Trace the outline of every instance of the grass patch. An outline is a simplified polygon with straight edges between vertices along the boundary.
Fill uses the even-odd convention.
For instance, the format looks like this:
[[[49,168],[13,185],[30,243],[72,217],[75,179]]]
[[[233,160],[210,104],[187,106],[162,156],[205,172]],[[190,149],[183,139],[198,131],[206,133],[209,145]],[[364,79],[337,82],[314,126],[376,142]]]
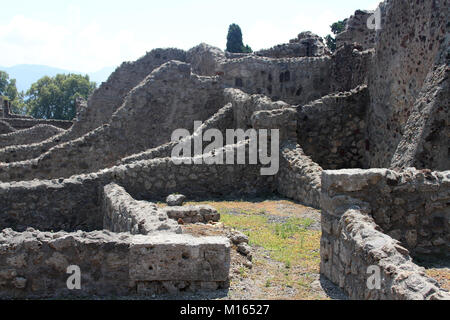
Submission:
[[[310,228],[316,221],[305,217],[304,213],[308,212],[312,209],[284,199],[252,201],[242,200],[213,202],[209,201],[199,202],[189,202],[185,205],[195,205],[204,204],[214,206],[221,215],[221,222],[226,226],[241,231],[249,237],[249,244],[254,247],[262,247],[270,259],[257,259],[254,264],[265,271],[257,275],[245,268],[239,268],[239,273],[242,278],[261,279],[260,286],[266,294],[259,298],[282,299],[325,299],[311,288],[311,283],[317,279],[310,275],[320,273],[320,243],[321,231]]]
[[[311,224],[311,221],[303,221],[297,218],[291,218],[285,223],[272,224],[268,222],[268,218],[264,216],[247,214],[245,215],[238,215],[222,214],[221,221],[228,226],[244,232],[249,238],[250,245],[255,245],[263,247],[269,251],[271,258],[283,263],[289,267],[298,265],[316,271],[320,262],[320,253],[319,251],[321,231],[308,230],[306,225]]]

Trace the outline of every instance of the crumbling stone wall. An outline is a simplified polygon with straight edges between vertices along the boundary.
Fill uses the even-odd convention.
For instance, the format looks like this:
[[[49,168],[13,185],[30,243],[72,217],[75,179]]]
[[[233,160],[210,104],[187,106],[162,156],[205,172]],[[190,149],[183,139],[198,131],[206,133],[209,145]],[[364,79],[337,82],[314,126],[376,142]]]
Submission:
[[[296,200],[305,204],[316,208],[320,208],[321,180],[322,168],[311,160],[303,151],[299,145],[294,142],[286,142],[281,146],[280,165],[280,170],[277,177],[277,192],[284,196]]]
[[[201,77],[191,74],[190,65],[180,62],[172,61],[157,69],[139,86],[131,91],[123,105],[113,116],[109,124],[99,128],[78,139],[56,146],[38,158],[28,161],[11,163],[0,167],[0,176],[3,181],[20,180],[39,178],[43,179],[50,178],[68,177],[75,174],[93,172],[112,165],[125,156],[129,156],[157,146],[170,141],[171,135],[175,129],[184,128],[193,131],[194,121],[206,120],[224,105],[224,96],[222,87],[215,77]],[[178,90],[181,86],[185,90]]]
[[[437,129],[440,133],[449,122],[442,123],[441,119],[448,117],[448,110],[445,103],[448,99],[439,94],[436,98],[439,102],[433,106],[435,97],[433,95],[434,89],[428,88],[429,81],[433,81],[431,73],[436,72],[436,77],[442,72],[441,68],[448,68],[448,10],[448,4],[447,0],[425,1],[404,1],[388,0],[380,5],[382,16],[382,25],[377,35],[376,46],[376,54],[370,69],[369,87],[371,99],[368,124],[368,135],[370,143],[368,154],[370,167],[387,167],[391,166],[394,155],[403,138],[411,138],[413,131],[422,136],[421,142],[415,145],[420,149],[416,152],[408,151],[409,157],[413,156],[417,160],[412,162],[426,168],[448,170],[448,156],[446,162],[442,163],[438,159],[443,159],[446,148],[448,153],[448,138],[440,143],[446,147],[433,149],[434,139],[440,135],[432,133]],[[426,118],[430,117],[430,112],[438,112],[433,116],[437,121],[416,121],[421,117]],[[397,159],[393,163],[407,165],[411,160],[403,163]],[[403,145],[400,152],[405,150]]]
[[[8,123],[17,130],[29,129],[37,125],[49,125],[57,127],[61,129],[66,130],[70,128],[73,124],[73,121],[57,120],[36,119],[32,118],[5,118],[1,120]]]
[[[191,143],[191,154],[195,155],[194,144],[194,137],[195,137],[210,129],[216,129],[222,132],[223,136],[226,137],[226,130],[229,129],[234,128],[234,109],[232,103],[228,103],[222,108],[218,110],[212,117],[208,119],[190,136],[183,139],[184,143]],[[171,141],[158,147],[121,159],[118,164],[128,164],[137,161],[159,158],[171,157],[173,147],[179,144],[175,141]],[[203,141],[202,151],[210,142],[208,141]]]
[[[0,162],[17,162],[37,158],[56,145],[74,140],[109,122],[113,113],[122,105],[127,94],[150,74],[155,69],[165,63],[172,60],[185,61],[185,51],[177,49],[155,49],[148,53],[143,57],[134,62],[125,62],[111,74],[108,80],[101,85],[90,97],[87,105],[82,107],[77,110],[77,116],[74,120],[74,126],[68,131],[38,143],[12,147],[5,150],[0,150]],[[57,123],[48,123],[57,126]]]
[[[304,57],[317,57],[325,55],[331,55],[331,53],[327,47],[324,43],[322,38],[317,35],[310,32],[302,32],[294,39],[290,40],[288,44],[283,44],[275,46],[269,49],[262,50],[255,52],[256,55],[261,56],[273,58],[281,58]]]
[[[0,234],[0,247],[9,249],[0,252],[0,264],[3,268],[0,272],[0,298],[19,298],[90,297],[94,296],[113,297],[168,293],[176,293],[180,291],[215,290],[221,286],[227,286],[230,262],[230,244],[227,238],[219,237],[210,237],[196,238],[189,235],[159,234],[149,236],[114,233],[106,231],[66,233],[62,232],[54,233],[42,232],[30,229],[22,233],[15,232],[10,229],[5,229]],[[80,266],[82,290],[68,290],[66,283],[68,277],[67,268],[72,265]]]
[[[158,232],[167,232],[182,233],[181,229],[174,220],[170,220],[166,212],[157,208],[155,204],[145,201],[136,201],[121,187],[116,184],[112,183],[104,187],[102,212],[103,216],[103,228],[117,233],[126,232],[133,234],[141,234],[146,235]]]
[[[448,256],[450,252],[450,228],[447,222],[450,217],[450,209],[448,205],[450,181],[450,171],[441,172],[421,171],[414,169],[408,169],[400,172],[384,169],[373,169],[368,171],[358,170],[327,171],[322,180],[322,190],[325,194],[323,200],[322,207],[329,212],[342,205],[344,200],[351,203],[359,204],[363,203],[370,208],[369,212],[375,221],[385,233],[402,242],[404,246],[410,250],[413,255],[419,255]]]
[[[338,285],[348,294],[351,299],[370,300],[449,300],[450,295],[439,287],[436,280],[426,276],[423,268],[419,267],[412,262],[407,250],[400,245],[398,241],[379,231],[377,226],[370,216],[356,207],[338,211],[322,213],[321,266],[321,273]],[[369,278],[373,273],[373,267],[380,269],[380,288],[369,287],[368,283],[373,284]]]
[[[450,172],[423,172],[412,169],[399,173],[385,169],[376,169],[366,170],[348,170],[324,171],[322,177],[322,197],[321,201],[322,213],[321,272],[335,283],[340,285],[354,299],[433,299],[450,298],[449,294],[444,292],[438,288],[435,281],[424,276],[423,270],[411,262],[410,252],[414,256],[427,254],[448,256],[450,240],[447,220],[450,216],[448,204],[448,196]],[[382,290],[370,290],[366,284],[369,266],[379,266],[382,271]]]
[[[49,138],[64,131],[63,129],[50,125],[41,124],[32,127],[28,129],[19,130],[9,133],[0,135],[0,149],[8,146],[19,145],[30,143],[36,143]]]
[[[348,91],[364,83],[367,77],[368,63],[372,56],[372,52],[364,52],[354,51],[355,47],[350,50],[340,50],[338,55],[315,57],[273,59],[252,55],[248,55],[238,58],[225,60],[220,63],[218,72],[227,86],[239,89],[249,94],[262,94],[274,100],[281,100],[290,104],[302,105],[313,101],[333,92]]]
[[[205,164],[192,165],[188,164],[176,165],[170,158],[164,158],[137,162],[130,164],[118,166],[88,175],[79,175],[68,179],[27,181],[6,183],[0,183],[0,229],[9,227],[21,231],[30,226],[43,231],[52,230],[84,230],[89,231],[101,229],[103,224],[103,218],[100,214],[102,203],[103,186],[114,182],[125,188],[135,200],[160,200],[171,193],[180,192],[194,199],[200,199],[206,194],[212,197],[237,196],[244,194],[253,195],[271,193],[276,189],[274,176],[260,176],[261,165],[209,165]],[[236,158],[238,146],[231,147]],[[207,155],[202,158],[212,157]]]
[[[2,121],[0,119],[0,134],[7,134],[16,131],[8,122]]]
[[[362,168],[366,167],[366,162],[364,158],[366,145],[366,114],[369,101],[369,93],[366,86],[361,86],[351,91],[329,95],[297,109],[297,132],[298,142],[302,147],[305,153],[318,163],[325,169],[358,168]]]
[[[71,139],[81,136],[109,121],[113,114],[123,103],[125,98],[131,90],[141,83],[145,78],[157,68],[166,63],[172,60],[186,62],[186,54],[183,50],[172,48],[167,49],[155,49],[147,53],[141,58],[134,62],[125,62],[113,72],[105,83],[104,83],[89,97],[86,109],[78,115],[78,120],[72,132]]]
[[[431,71],[427,77],[424,87],[412,110],[404,129],[404,134],[395,152],[391,163],[391,167],[401,167],[432,168],[438,170],[445,170],[450,168],[450,144],[449,140],[450,134],[450,108],[449,103],[450,91],[449,74],[450,69],[447,63],[440,66]]]
[[[375,12],[373,11],[357,10],[350,18],[346,19],[346,25],[345,30],[336,36],[336,44],[337,48],[339,48],[347,44],[347,45],[355,43],[355,42],[362,46],[364,50],[370,49],[375,47],[376,29],[369,29],[367,25],[367,21]]]

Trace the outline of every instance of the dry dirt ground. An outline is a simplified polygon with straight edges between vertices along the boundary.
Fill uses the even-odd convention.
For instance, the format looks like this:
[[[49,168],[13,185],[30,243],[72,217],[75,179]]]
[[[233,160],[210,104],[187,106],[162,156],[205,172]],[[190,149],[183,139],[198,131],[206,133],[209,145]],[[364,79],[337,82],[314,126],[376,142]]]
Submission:
[[[253,200],[188,202],[184,205],[208,204],[216,208],[221,215],[220,223],[205,225],[189,225],[183,226],[184,232],[197,236],[214,235],[227,235],[232,229],[240,231],[247,235],[252,249],[252,257],[251,262],[233,247],[231,263],[230,286],[229,290],[222,290],[212,294],[199,294],[181,297],[165,297],[180,299],[221,299],[244,300],[278,299],[289,300],[312,300],[347,299],[346,295],[338,288],[326,279],[320,276],[320,211],[302,205],[288,200],[280,199],[251,199]]]
[[[252,257],[251,261],[237,252],[235,246],[232,251],[231,276],[230,288],[211,294],[202,294],[180,297],[165,297],[179,299],[196,299],[269,300],[273,299],[292,300],[327,300],[331,299],[344,300],[348,297],[336,286],[320,275],[320,211],[289,200],[274,198],[272,199],[252,199],[225,201],[188,202],[186,205],[206,204],[215,207],[221,215],[220,223],[205,225],[189,225],[183,226],[184,232],[198,236],[217,235],[228,235],[232,229],[240,231],[249,236],[249,243],[252,248]],[[429,264],[426,271],[429,276],[435,278],[443,288],[450,290],[450,271],[448,264],[443,265]]]

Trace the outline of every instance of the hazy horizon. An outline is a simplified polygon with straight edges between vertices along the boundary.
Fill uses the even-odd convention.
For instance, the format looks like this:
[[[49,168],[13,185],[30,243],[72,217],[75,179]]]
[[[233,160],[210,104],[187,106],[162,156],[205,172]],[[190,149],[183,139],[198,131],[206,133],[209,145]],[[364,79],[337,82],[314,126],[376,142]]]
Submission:
[[[185,1],[180,0],[154,1],[133,0],[126,2],[98,0],[60,1],[51,0],[35,1],[18,0],[4,5],[0,14],[0,67],[10,67],[23,64],[44,66],[87,73],[92,73],[107,67],[118,66],[124,61],[134,61],[152,49],[162,47],[175,47],[187,50],[202,42],[224,49],[226,45],[226,34],[231,23],[236,23],[241,26],[245,43],[257,50],[287,42],[303,31],[311,31],[323,37],[331,32],[329,27],[333,22],[347,18],[358,9],[368,10],[376,8],[380,0],[344,0],[339,2],[332,0],[323,0],[314,2],[298,0],[283,0],[275,2],[266,0],[254,1],[238,1],[216,2],[203,0]]]

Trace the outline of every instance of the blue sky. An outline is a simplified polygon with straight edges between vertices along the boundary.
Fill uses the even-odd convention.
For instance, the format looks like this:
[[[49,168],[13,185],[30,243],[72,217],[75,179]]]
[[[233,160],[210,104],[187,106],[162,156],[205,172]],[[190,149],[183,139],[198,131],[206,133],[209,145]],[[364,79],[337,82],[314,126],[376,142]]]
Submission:
[[[133,61],[155,47],[174,47],[188,49],[202,42],[224,49],[226,44],[226,36],[229,24],[236,23],[242,27],[244,42],[256,50],[287,42],[301,32],[309,30],[323,36],[329,33],[329,25],[333,22],[349,17],[357,9],[375,9],[380,0],[269,0],[227,0],[223,1],[207,0],[68,0],[15,0],[2,3],[0,14],[0,66],[10,66],[18,64],[42,64],[65,69],[92,72],[108,66],[117,66],[123,61]]]

